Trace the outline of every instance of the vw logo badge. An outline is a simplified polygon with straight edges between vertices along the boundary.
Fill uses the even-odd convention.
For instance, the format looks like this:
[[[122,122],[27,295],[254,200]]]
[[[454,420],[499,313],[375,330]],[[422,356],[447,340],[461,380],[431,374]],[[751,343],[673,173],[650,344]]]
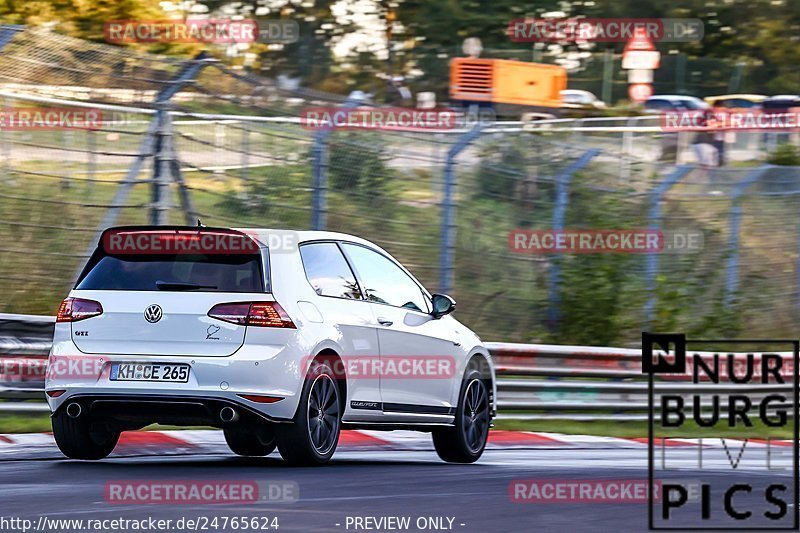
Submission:
[[[144,316],[147,321],[151,323],[156,323],[161,319],[163,314],[162,309],[159,305],[154,304],[147,307],[144,312]]]

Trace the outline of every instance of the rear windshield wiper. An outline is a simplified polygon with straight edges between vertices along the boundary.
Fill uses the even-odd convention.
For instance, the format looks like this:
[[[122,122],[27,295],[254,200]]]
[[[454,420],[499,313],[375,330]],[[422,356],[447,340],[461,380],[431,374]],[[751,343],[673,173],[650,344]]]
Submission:
[[[158,290],[171,291],[184,291],[208,289],[216,290],[218,286],[196,284],[190,283],[157,281],[156,286]]]

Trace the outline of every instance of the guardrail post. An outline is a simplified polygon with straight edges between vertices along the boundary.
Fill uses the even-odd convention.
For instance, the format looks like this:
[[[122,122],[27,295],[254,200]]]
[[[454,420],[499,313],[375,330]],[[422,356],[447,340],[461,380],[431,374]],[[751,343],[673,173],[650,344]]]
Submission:
[[[729,234],[727,247],[728,255],[725,271],[725,288],[724,303],[726,308],[730,308],[735,302],[739,281],[739,259],[740,231],[742,212],[741,197],[744,192],[768,170],[769,164],[757,168],[749,174],[735,186],[731,197],[732,205],[729,226]]]
[[[448,151],[444,168],[440,249],[440,268],[439,293],[449,294],[453,289],[454,285],[453,267],[455,251],[456,221],[456,205],[454,201],[455,177],[454,172],[455,158],[467,147],[478,138],[483,130],[483,126],[479,121],[467,132],[458,139]]]
[[[676,169],[663,180],[649,195],[650,205],[648,216],[648,229],[653,230],[661,230],[661,202],[664,194],[684,177],[693,167],[689,165],[682,165]],[[649,329],[653,321],[656,301],[655,286],[655,281],[658,270],[659,262],[659,253],[647,253],[646,258],[645,283],[646,291],[648,298],[645,304],[645,330]]]
[[[564,222],[569,199],[569,187],[573,174],[584,167],[596,156],[602,151],[598,149],[590,149],[558,175],[554,178],[556,183],[555,204],[553,215],[553,232],[564,230]],[[548,283],[548,298],[549,302],[548,321],[553,329],[557,323],[559,318],[559,308],[560,299],[559,288],[561,279],[560,258],[557,253],[551,259]]]

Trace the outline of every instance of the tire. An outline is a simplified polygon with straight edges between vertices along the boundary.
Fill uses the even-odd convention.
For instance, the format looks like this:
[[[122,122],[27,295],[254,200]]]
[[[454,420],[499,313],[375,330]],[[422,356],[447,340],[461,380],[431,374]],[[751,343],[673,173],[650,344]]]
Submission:
[[[330,460],[337,446],[341,427],[342,403],[333,370],[327,362],[315,361],[305,379],[297,411],[292,423],[278,425],[276,434],[278,450],[285,461],[290,465],[307,466],[324,464]]]
[[[72,459],[87,460],[98,460],[107,457],[114,449],[120,436],[120,432],[110,428],[109,425],[101,422],[93,421],[84,415],[76,418],[69,418],[64,409],[60,412],[52,417],[53,434],[58,447],[65,456]]]
[[[433,441],[436,452],[443,461],[454,463],[473,463],[481,457],[487,442],[490,423],[489,410],[489,390],[487,386],[487,380],[476,370],[469,370],[463,379],[456,414],[454,426],[443,429],[433,430]]]
[[[277,445],[274,433],[271,429],[262,429],[258,431],[251,431],[241,428],[226,428],[223,431],[226,442],[231,451],[236,454],[242,456],[267,456],[275,450]]]

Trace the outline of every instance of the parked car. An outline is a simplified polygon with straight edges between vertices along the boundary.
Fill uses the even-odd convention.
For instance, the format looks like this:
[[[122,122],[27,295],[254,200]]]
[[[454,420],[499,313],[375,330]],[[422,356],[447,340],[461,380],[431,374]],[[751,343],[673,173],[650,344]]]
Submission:
[[[407,429],[431,432],[436,451],[443,460],[460,463],[475,462],[483,452],[495,410],[496,386],[490,354],[475,334],[451,316],[456,303],[446,295],[429,293],[406,268],[379,246],[352,235],[315,231],[245,230],[181,227],[122,227],[107,229],[58,313],[45,386],[56,443],[66,457],[88,460],[104,458],[113,450],[122,431],[139,429],[153,423],[180,425],[208,425],[223,429],[229,448],[238,455],[261,456],[277,450],[290,464],[322,464],[333,456],[341,428]]]
[[[686,111],[702,110],[710,108],[709,104],[698,98],[690,96],[676,95],[655,95],[650,97],[644,102],[643,106],[645,113],[649,113],[658,114],[667,112]]]
[[[727,109],[756,109],[760,108],[763,101],[767,98],[765,95],[751,94],[724,94],[726,95],[709,96],[704,99],[711,107]]]
[[[603,101],[599,99],[591,92],[583,90],[562,90],[560,93],[562,100],[562,108],[573,109],[605,109],[606,105]]]
[[[800,95],[776,95],[765,99],[762,103],[762,107],[765,113],[784,113],[788,111],[792,108],[796,108],[800,107]]]

